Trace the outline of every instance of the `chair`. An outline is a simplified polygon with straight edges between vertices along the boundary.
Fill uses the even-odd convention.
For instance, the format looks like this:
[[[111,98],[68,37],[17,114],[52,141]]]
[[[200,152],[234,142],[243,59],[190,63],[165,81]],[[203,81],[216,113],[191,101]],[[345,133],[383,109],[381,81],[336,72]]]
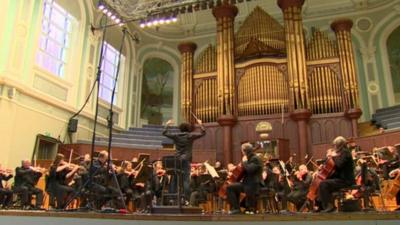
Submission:
[[[275,197],[275,191],[274,191],[269,188],[261,188],[260,191],[259,196],[258,196],[261,201],[262,206],[260,211],[264,213],[279,213],[279,208],[278,203]]]

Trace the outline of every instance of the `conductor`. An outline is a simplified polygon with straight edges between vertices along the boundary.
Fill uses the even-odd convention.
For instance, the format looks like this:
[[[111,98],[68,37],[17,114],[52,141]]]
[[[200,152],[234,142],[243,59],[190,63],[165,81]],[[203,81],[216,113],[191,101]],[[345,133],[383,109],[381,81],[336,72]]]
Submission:
[[[179,125],[179,131],[181,132],[175,133],[171,133],[169,129],[173,122],[172,120],[167,121],[165,129],[162,134],[167,137],[173,140],[176,148],[176,155],[181,162],[182,168],[183,181],[183,185],[185,200],[188,201],[190,197],[190,174],[192,158],[192,151],[193,141],[205,135],[206,134],[205,129],[200,119],[197,119],[197,122],[200,126],[201,132],[193,132],[193,126],[189,123],[184,122]]]

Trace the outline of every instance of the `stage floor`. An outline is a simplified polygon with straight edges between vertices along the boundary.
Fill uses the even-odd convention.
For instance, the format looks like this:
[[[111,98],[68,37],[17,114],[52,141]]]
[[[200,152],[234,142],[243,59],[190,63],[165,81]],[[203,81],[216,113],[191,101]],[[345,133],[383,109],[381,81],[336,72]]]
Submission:
[[[4,210],[0,212],[0,225],[48,225],[52,224],[63,225],[89,225],[93,224],[100,225],[138,224],[142,225],[153,224],[172,225],[179,224],[217,224],[221,225],[254,224],[278,224],[283,225],[287,224],[296,225],[311,224],[320,225],[345,225],[349,224],[376,225],[400,225],[400,212],[365,212],[343,213],[331,213],[327,214],[321,213],[302,213],[280,214],[232,215],[184,214],[126,214],[106,213],[84,212],[66,212],[34,211]]]

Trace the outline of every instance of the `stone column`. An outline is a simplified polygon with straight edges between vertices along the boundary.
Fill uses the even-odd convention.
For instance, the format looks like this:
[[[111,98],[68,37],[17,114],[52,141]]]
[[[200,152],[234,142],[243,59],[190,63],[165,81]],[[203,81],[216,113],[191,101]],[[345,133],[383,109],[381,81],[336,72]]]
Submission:
[[[298,127],[298,135],[299,139],[298,154],[300,159],[304,159],[305,155],[309,154],[308,149],[309,149],[308,142],[308,120],[312,114],[308,108],[309,106],[309,99],[305,49],[302,18],[302,7],[305,0],[278,0],[278,5],[282,10],[284,17],[284,24],[286,40],[287,60],[288,76],[289,80],[290,106],[291,116],[293,120],[297,121]]]
[[[192,108],[193,88],[193,56],[197,46],[194,42],[185,42],[178,45],[178,48],[182,55],[181,60],[181,112],[182,120],[187,122],[191,122],[191,113]]]
[[[223,127],[223,148],[224,160],[225,165],[232,162],[232,128],[236,122],[236,106],[235,81],[234,49],[234,20],[238,12],[237,7],[228,3],[228,1],[224,1],[220,6],[214,8],[212,12],[217,22],[217,77],[218,97],[217,95],[218,103],[218,113],[220,116],[217,120],[219,124]]]
[[[352,131],[353,137],[358,137],[358,124],[357,122],[360,117],[362,113],[361,109],[359,107],[358,84],[355,66],[354,53],[352,44],[351,33],[351,29],[354,23],[349,19],[341,19],[334,21],[331,25],[332,30],[335,32],[338,46],[341,74],[343,82],[344,99],[346,116],[351,120],[352,124]]]

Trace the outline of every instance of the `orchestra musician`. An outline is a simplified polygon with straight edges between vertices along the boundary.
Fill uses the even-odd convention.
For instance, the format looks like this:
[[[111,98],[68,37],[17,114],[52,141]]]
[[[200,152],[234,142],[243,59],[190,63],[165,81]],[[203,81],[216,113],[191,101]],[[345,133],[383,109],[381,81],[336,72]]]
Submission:
[[[108,160],[108,152],[103,150],[99,154],[97,159],[93,161],[93,165],[91,167],[92,183],[89,184],[89,190],[96,196],[95,201],[95,208],[99,209],[106,203],[110,200],[115,200],[119,195],[119,191],[114,185],[115,182],[110,182],[110,173],[109,169],[112,170],[115,168],[108,168],[107,162]],[[113,201],[115,208],[122,208],[119,201]]]
[[[345,138],[341,136],[339,136],[334,139],[333,144],[335,146],[335,150],[328,153],[328,157],[332,157],[335,165],[335,170],[334,174],[326,179],[321,181],[318,192],[318,197],[320,202],[323,209],[322,212],[333,212],[335,209],[333,201],[332,193],[341,189],[355,184],[354,170],[353,172],[354,165],[351,153],[347,146],[347,142]]]
[[[116,172],[118,182],[122,192],[125,196],[125,204],[128,205],[128,203],[132,200],[133,200],[134,193],[131,184],[133,177],[136,173],[136,171],[134,171],[132,167],[132,163],[128,161],[123,161],[121,166],[117,170],[117,174]]]
[[[191,131],[194,129],[190,123],[181,123],[179,126],[180,133],[170,133],[169,127],[173,124],[172,120],[167,121],[165,129],[162,134],[167,137],[173,140],[176,148],[176,155],[181,161],[183,177],[183,185],[184,193],[186,204],[190,197],[190,174],[192,158],[192,151],[193,141],[205,135],[206,132],[201,120],[197,119],[197,123],[200,125],[201,131],[200,133]],[[171,192],[176,192],[176,182],[173,178],[171,186]]]
[[[40,189],[35,187],[39,179],[43,174],[41,168],[36,167],[32,167],[30,160],[25,159],[21,161],[21,166],[16,168],[14,183],[14,187],[13,191],[21,196],[21,205],[23,209],[31,209],[31,199],[32,195],[36,195],[36,203],[33,209],[41,210],[41,208],[43,201],[43,191]]]
[[[48,180],[47,185],[48,187],[46,188],[50,194],[50,196],[54,195],[57,204],[56,207],[58,209],[62,209],[65,207],[66,201],[73,192],[74,188],[70,186],[68,181],[73,178],[74,174],[79,170],[79,166],[68,163],[64,160],[64,154],[57,154],[53,162],[50,167]]]
[[[389,175],[391,178],[395,178],[395,177],[399,176],[400,172],[400,166],[399,168],[392,170],[389,174]],[[396,195],[396,203],[398,207],[396,210],[396,211],[400,211],[400,191],[399,189]],[[399,182],[398,180],[397,182]],[[398,185],[397,187],[399,187]]]
[[[6,209],[10,207],[12,203],[13,192],[7,187],[3,186],[3,181],[7,181],[11,179],[13,177],[12,172],[12,171],[3,168],[0,163],[0,166],[0,207]]]
[[[243,168],[243,178],[242,182],[235,182],[231,184],[227,187],[227,199],[231,206],[231,210],[228,214],[237,214],[241,213],[240,208],[240,193],[245,193],[246,195],[245,201],[246,213],[251,214],[255,214],[256,204],[256,197],[260,190],[261,186],[264,186],[264,183],[262,179],[263,165],[261,158],[256,155],[253,150],[253,146],[249,143],[245,143],[241,145],[241,149],[243,156],[241,164]]]
[[[308,192],[310,184],[311,184],[312,178],[311,174],[310,174],[306,165],[303,164],[299,166],[299,170],[295,172],[291,192],[287,195],[287,200],[295,205],[296,209],[299,210],[306,200],[306,196]]]

